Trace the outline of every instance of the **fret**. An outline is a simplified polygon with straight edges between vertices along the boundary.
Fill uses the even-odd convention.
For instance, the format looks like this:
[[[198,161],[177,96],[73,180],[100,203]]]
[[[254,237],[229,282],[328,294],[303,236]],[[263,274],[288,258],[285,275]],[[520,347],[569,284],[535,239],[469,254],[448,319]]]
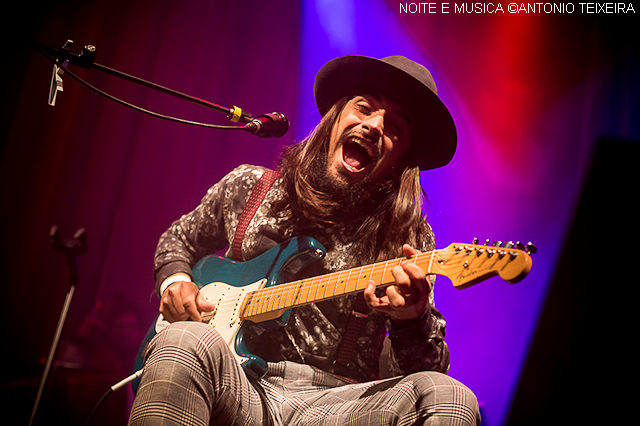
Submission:
[[[261,302],[261,293],[257,292],[253,292],[252,302],[250,311],[248,313],[249,316],[257,313]]]
[[[385,262],[384,265],[384,269],[383,269],[380,281],[378,285],[381,285],[386,282],[385,281],[384,277],[387,270],[387,269],[389,262]]]
[[[329,280],[329,284],[327,288],[326,294],[332,296],[330,297],[336,296],[340,279],[342,272],[343,271],[339,271],[339,272],[331,274],[331,278]],[[335,279],[333,279],[334,277],[335,275]]]
[[[372,264],[374,265],[371,265],[371,270],[370,270],[368,279],[361,283],[363,285],[363,289],[362,287],[361,290],[365,290],[364,289],[368,283],[369,280],[374,280],[375,276],[374,274],[375,272],[376,264]]]
[[[272,309],[275,310],[283,308],[282,304],[284,300],[284,297],[283,286],[279,286],[275,287],[273,305]]]
[[[300,281],[296,281],[293,290],[291,305],[292,306],[300,305],[304,286],[304,283],[301,279]]]
[[[362,268],[358,268],[358,276],[355,282],[353,287],[351,286],[350,285],[347,289],[348,292],[353,292],[357,289],[359,282],[363,279],[362,272],[363,272],[363,268],[361,267]]]
[[[309,300],[309,293],[311,290],[311,284],[309,283],[310,279],[308,278],[304,280],[302,280],[302,288],[300,292],[300,299],[299,304],[304,304],[308,302]]]
[[[274,286],[271,295],[271,301],[269,305],[268,311],[273,311],[279,309],[279,307],[281,299],[281,291],[280,286]]]
[[[302,284],[301,285],[301,281],[295,281],[287,285],[289,287],[288,291],[287,302],[286,307],[292,307],[298,304],[298,301]]]
[[[287,308],[291,307],[292,303],[292,289],[295,290],[295,286],[290,283],[286,284],[284,284],[280,286],[282,289],[282,299],[280,305],[283,308]]]
[[[268,289],[264,289],[256,292],[256,302],[251,314],[254,315],[261,313],[263,308],[262,308],[264,304],[267,299],[268,291]]]
[[[263,300],[260,306],[258,313],[263,313],[268,312],[272,309],[270,309],[273,305],[273,293],[277,287],[275,285],[274,287],[270,287],[266,289],[262,290],[264,295]]]
[[[313,281],[315,285],[315,291],[313,291],[313,295],[311,299],[311,301],[317,301],[319,297],[319,293],[322,287],[322,276],[318,277],[314,277]]]
[[[250,314],[251,315],[255,315],[259,313],[260,311],[261,306],[264,302],[264,296],[265,298],[264,292],[260,291],[255,293],[254,301],[255,299],[254,305]]]
[[[252,306],[255,293],[256,292],[249,292],[243,303],[243,305],[241,309],[240,308],[241,315],[239,316],[243,318],[249,316],[251,311],[253,306]]]
[[[339,276],[338,280],[336,284],[336,289],[334,293],[335,296],[342,295],[343,295],[347,292],[347,288],[353,269],[344,272],[348,272],[348,274],[346,278],[341,278],[340,279],[341,275],[340,273]]]
[[[331,297],[333,286],[330,285],[333,281],[332,279],[335,274],[328,274],[330,275],[326,275],[324,280],[321,281],[323,281],[322,286],[321,293],[319,296],[319,300],[322,300],[331,298]]]
[[[435,250],[430,252],[422,253],[415,256],[414,263],[419,266],[424,270],[427,275],[430,274],[435,256]]]
[[[377,270],[380,265],[376,264],[375,263],[372,267],[369,280],[375,281],[374,282],[374,283],[377,287],[380,283],[382,277],[378,278],[379,274]],[[367,284],[368,283],[365,283],[365,289]]]
[[[279,306],[281,308],[287,308],[291,306],[291,290],[292,288],[291,283],[286,283],[288,284],[283,284],[279,286],[281,289],[280,294],[281,292],[281,296]]]

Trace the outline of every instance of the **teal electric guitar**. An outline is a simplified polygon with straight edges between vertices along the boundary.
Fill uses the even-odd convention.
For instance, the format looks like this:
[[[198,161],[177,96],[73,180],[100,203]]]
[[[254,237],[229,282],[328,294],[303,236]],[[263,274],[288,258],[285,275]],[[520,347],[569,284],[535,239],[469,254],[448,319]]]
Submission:
[[[462,289],[497,275],[509,283],[517,283],[526,276],[532,267],[531,253],[535,252],[535,248],[530,242],[526,247],[519,244],[497,242],[492,245],[478,245],[476,240],[471,244],[453,243],[446,248],[418,254],[408,258],[400,258],[301,280],[283,283],[285,271],[299,270],[312,262],[322,259],[325,255],[325,248],[313,238],[298,237],[287,241],[246,262],[237,262],[221,256],[212,255],[202,258],[192,270],[194,281],[208,300],[215,302],[216,308],[213,313],[202,313],[203,320],[217,330],[228,345],[247,374],[254,377],[260,377],[266,372],[266,362],[248,351],[242,336],[242,326],[245,321],[260,322],[279,319],[287,315],[291,308],[363,291],[370,279],[380,287],[390,286],[395,282],[390,270],[404,260],[413,261],[428,274],[447,276],[456,288]],[[145,337],[135,362],[134,372],[143,368],[145,354],[148,343],[154,336],[169,324],[160,314]],[[135,393],[140,380],[136,379],[132,384]]]

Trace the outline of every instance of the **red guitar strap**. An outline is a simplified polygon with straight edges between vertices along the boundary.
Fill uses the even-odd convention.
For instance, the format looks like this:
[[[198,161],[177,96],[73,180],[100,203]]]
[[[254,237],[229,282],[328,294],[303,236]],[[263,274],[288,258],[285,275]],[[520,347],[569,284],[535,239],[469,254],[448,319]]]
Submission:
[[[280,174],[276,171],[269,170],[264,173],[258,181],[253,190],[241,214],[235,234],[232,249],[234,256],[239,260],[243,261],[242,244],[246,230],[251,220],[262,202],[268,191]],[[359,336],[361,328],[367,317],[368,308],[364,299],[363,293],[359,293],[356,297],[353,308],[352,314],[349,319],[338,351],[336,362],[343,365],[348,365]]]
[[[270,188],[279,176],[279,171],[269,170],[264,173],[258,181],[253,190],[241,214],[236,230],[232,247],[232,251],[235,257],[239,260],[244,261],[244,257],[242,251],[242,244],[246,230],[249,224]]]
[[[348,365],[357,342],[362,326],[366,320],[369,309],[364,299],[363,292],[357,294],[352,309],[352,314],[348,319],[345,331],[342,340],[340,344],[335,363],[343,365]]]

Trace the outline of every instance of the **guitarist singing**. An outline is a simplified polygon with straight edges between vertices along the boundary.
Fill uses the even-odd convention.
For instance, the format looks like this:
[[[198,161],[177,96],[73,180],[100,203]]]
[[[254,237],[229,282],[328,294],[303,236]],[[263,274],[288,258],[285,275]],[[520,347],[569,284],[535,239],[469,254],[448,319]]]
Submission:
[[[193,266],[203,257],[228,247],[226,258],[246,262],[294,237],[311,236],[327,250],[322,259],[282,270],[282,277],[300,279],[435,249],[434,234],[422,215],[423,192],[418,171],[444,166],[453,158],[457,141],[455,124],[448,110],[438,97],[433,77],[424,66],[399,55],[380,59],[347,55],[328,62],[317,73],[314,90],[321,121],[306,139],[283,150],[276,172],[246,164],[238,167],[209,189],[198,208],[176,220],[160,238],[155,255],[155,276],[161,316],[170,323],[151,340],[145,351],[145,366],[130,418],[131,425],[454,425],[478,425],[480,418],[476,397],[467,387],[447,375],[450,354],[444,339],[446,322],[433,303],[433,277],[415,264],[407,261],[392,267],[395,284],[377,289],[372,281],[363,292],[294,307],[278,322],[243,322],[242,337],[248,351],[266,362],[261,374],[251,374],[239,364],[232,348],[214,327],[202,321],[202,317],[216,309],[216,303],[206,299],[193,277]],[[381,357],[386,336],[391,345],[388,353]]]

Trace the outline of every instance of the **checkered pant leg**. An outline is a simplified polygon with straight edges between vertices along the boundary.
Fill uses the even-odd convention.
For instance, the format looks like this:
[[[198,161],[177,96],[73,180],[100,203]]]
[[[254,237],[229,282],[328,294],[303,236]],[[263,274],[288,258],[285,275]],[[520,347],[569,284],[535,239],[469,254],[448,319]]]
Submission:
[[[419,395],[413,407],[407,406],[398,422],[399,426],[417,425],[442,426],[466,426],[479,425],[481,420],[478,404],[475,394],[463,384],[448,376],[437,372],[422,372],[408,376],[412,389]]]
[[[465,386],[451,377],[435,372],[421,372],[402,377],[359,384],[348,383],[336,377],[309,366],[292,363],[280,363],[270,366],[270,371],[261,382],[272,405],[279,414],[277,424],[288,425],[322,426],[413,425],[468,426],[480,424],[479,410],[475,395]]]
[[[231,425],[263,425],[263,401],[248,380],[227,346],[214,329],[204,324],[191,322],[178,322],[171,325],[155,336],[150,343],[149,353],[129,421],[131,426],[148,425],[188,425],[205,426],[210,424]]]
[[[357,384],[309,366],[290,362],[270,363],[268,373],[256,383],[249,381],[229,349],[214,329],[199,323],[183,322],[173,324],[160,333],[152,340],[147,361],[130,418],[130,425],[226,425],[273,425],[280,426],[303,425],[307,426],[422,425],[463,426],[480,424],[480,417],[475,395],[466,387],[452,378],[438,372],[420,372],[403,377]]]

